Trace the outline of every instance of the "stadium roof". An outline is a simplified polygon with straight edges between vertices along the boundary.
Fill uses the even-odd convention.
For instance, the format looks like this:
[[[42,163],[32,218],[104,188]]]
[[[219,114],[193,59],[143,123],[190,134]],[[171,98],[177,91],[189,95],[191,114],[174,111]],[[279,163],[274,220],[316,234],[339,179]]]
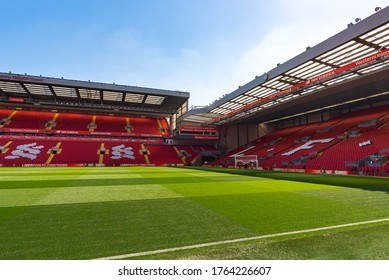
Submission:
[[[163,90],[113,84],[79,81],[38,76],[23,75],[10,73],[0,73],[0,104],[37,107],[54,107],[78,110],[87,109],[111,111],[118,113],[135,112],[160,115],[173,115],[189,99],[189,92]]]
[[[354,23],[349,23],[347,29],[313,47],[307,47],[306,51],[260,76],[258,76],[252,81],[219,99],[209,106],[200,108],[192,108],[177,121],[196,122],[205,125],[218,125],[252,121],[268,122],[275,119],[289,116],[312,110],[317,110],[350,102],[356,102],[368,98],[374,98],[389,99],[389,7],[382,9],[377,8],[376,13],[365,19]]]

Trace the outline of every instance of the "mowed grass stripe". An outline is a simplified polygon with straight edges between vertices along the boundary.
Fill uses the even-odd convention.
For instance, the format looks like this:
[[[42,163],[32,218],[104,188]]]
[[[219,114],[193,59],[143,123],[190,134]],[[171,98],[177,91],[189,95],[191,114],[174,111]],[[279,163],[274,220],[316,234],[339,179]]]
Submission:
[[[231,195],[200,197],[189,197],[199,204],[220,214],[237,224],[239,224],[259,234],[267,234],[320,227],[336,224],[345,224],[358,221],[369,220],[384,218],[389,216],[388,210],[362,205],[356,205],[342,201],[335,201],[322,197],[311,197],[291,192],[281,192],[279,193],[267,193],[236,195]]]
[[[342,228],[291,235],[287,235],[269,238],[233,243],[177,251],[125,258],[125,259],[148,260],[214,260],[316,260],[389,260],[389,244],[388,240],[389,232],[389,222],[383,222]]]
[[[231,174],[272,179],[279,180],[284,180],[298,182],[318,184],[332,186],[337,186],[375,191],[383,191],[389,193],[389,178],[381,177],[357,176],[349,176],[326,174],[311,174],[307,173],[271,171],[241,169],[221,168],[197,167],[180,167],[178,169],[203,171],[213,173]]]
[[[230,221],[224,217],[193,202],[184,198],[172,198],[170,199],[146,200],[58,205],[2,208],[2,215],[8,213],[11,217],[4,221],[0,222],[0,259],[88,259],[120,254],[130,251],[136,252],[148,250],[155,250],[168,247],[185,245],[189,242],[201,243],[242,236],[255,235],[247,229]]]
[[[297,235],[301,234],[321,231],[325,231],[342,228],[359,226],[363,225],[372,224],[376,223],[389,222],[389,218],[385,218],[383,219],[375,220],[359,222],[347,224],[337,225],[325,227],[309,229],[289,232],[284,232],[273,234],[243,238],[206,243],[200,244],[196,244],[187,246],[171,248],[164,249],[160,250],[141,252],[129,254],[99,258],[101,260],[111,260],[126,259],[143,256],[174,252],[185,250],[197,249],[207,247],[216,246],[234,243],[238,243],[257,240],[264,239],[279,237],[284,236]]]
[[[385,192],[379,191],[367,191],[362,189],[354,188],[348,188],[341,187],[337,188],[333,188],[316,190],[305,190],[295,191],[303,195],[317,197],[324,197],[331,200],[356,205],[366,206],[383,210],[389,210],[389,194],[385,194]]]
[[[158,199],[169,198],[182,197],[182,195],[173,192],[168,189],[157,184],[150,184],[148,185],[131,185],[97,186],[93,187],[89,186],[79,187],[47,188],[17,189],[4,189],[0,190],[0,203],[1,207],[34,206],[42,205],[65,204],[100,202],[128,201],[135,200]]]
[[[110,176],[110,174],[98,175],[68,176],[53,176],[41,175],[41,177],[34,177],[33,179],[25,178],[22,179],[16,178],[4,180],[0,182],[0,189],[15,189],[20,188],[24,189],[31,188],[45,188],[73,186],[93,186],[100,185],[98,186],[121,185],[125,184],[130,185],[136,185],[155,184],[155,182],[162,185],[175,184],[187,184],[210,183],[210,178],[196,176],[188,180],[188,176],[174,176],[168,177],[164,176],[148,178],[147,177],[129,176]],[[259,179],[253,179],[249,177],[240,178],[234,175],[233,178],[229,178],[228,182],[236,181],[240,182],[247,181],[258,181]],[[224,180],[218,178],[220,177],[213,177],[214,181]]]
[[[106,174],[87,174],[83,175],[77,174],[79,175],[72,174],[74,175],[54,174],[43,174],[31,176],[25,176],[17,178],[14,176],[2,176],[2,182],[8,182],[29,181],[44,181],[48,180],[51,181],[55,181],[59,177],[63,180],[71,180],[73,179],[92,180],[109,178],[112,179],[135,179],[142,178],[140,175],[115,173],[110,173]]]
[[[389,210],[386,206],[388,193],[382,190],[386,185],[380,180],[377,188],[370,189],[379,181],[373,180],[358,184],[358,189],[339,187],[346,184],[343,177],[340,186],[336,186],[331,177],[331,184],[319,183],[320,176],[314,178],[311,184],[306,176],[300,181],[297,176],[291,181],[278,179],[285,178],[282,174],[277,178],[277,172],[268,178],[199,170],[162,167],[120,168],[62,168],[36,169],[41,173],[30,176],[36,179],[42,176],[42,180],[23,181],[16,178],[9,182],[0,181],[0,196],[6,194],[6,198],[0,198],[0,259],[85,259],[170,248],[271,234],[324,227],[336,224],[345,224],[366,220],[374,220],[389,217]],[[17,168],[20,175],[27,177],[31,169]],[[333,196],[333,192],[344,191],[343,200]],[[0,176],[9,171],[0,169]],[[56,180],[44,180],[50,175]]]

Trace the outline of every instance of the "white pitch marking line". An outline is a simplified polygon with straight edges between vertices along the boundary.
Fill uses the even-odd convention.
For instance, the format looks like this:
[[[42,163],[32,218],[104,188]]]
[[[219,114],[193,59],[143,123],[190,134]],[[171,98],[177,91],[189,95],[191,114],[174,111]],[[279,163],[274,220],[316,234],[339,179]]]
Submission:
[[[368,224],[377,223],[389,221],[389,218],[380,219],[360,222],[345,224],[331,226],[311,229],[280,233],[272,234],[250,237],[235,239],[214,242],[198,244],[191,245],[179,247],[170,248],[158,250],[141,252],[127,254],[108,257],[100,258],[96,260],[115,260],[143,256],[163,253],[194,249],[213,246],[242,242],[263,239],[291,235],[327,230],[354,226]]]

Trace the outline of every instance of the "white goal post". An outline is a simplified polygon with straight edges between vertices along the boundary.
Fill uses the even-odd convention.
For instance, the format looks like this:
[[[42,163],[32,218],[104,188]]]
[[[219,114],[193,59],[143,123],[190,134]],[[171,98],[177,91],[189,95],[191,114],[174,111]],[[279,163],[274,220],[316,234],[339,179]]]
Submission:
[[[234,167],[237,168],[243,168],[258,169],[258,162],[257,155],[242,155],[236,154],[232,156],[230,156],[234,158]]]

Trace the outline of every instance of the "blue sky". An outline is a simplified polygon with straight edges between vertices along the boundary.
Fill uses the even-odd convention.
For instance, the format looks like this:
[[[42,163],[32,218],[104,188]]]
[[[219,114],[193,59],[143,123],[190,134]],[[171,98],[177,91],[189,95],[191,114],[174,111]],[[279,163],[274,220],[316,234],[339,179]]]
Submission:
[[[362,19],[374,13],[374,7],[387,7],[389,0],[329,0],[325,1],[303,0],[275,0],[271,1],[255,0],[118,0],[102,1],[62,0],[52,1],[0,0],[1,14],[0,20],[2,39],[0,58],[0,72],[8,72],[102,82],[176,90],[182,90],[191,92],[190,105],[206,105],[224,94],[228,93],[281,63],[304,51],[306,46],[313,46],[344,29],[358,17]]]

